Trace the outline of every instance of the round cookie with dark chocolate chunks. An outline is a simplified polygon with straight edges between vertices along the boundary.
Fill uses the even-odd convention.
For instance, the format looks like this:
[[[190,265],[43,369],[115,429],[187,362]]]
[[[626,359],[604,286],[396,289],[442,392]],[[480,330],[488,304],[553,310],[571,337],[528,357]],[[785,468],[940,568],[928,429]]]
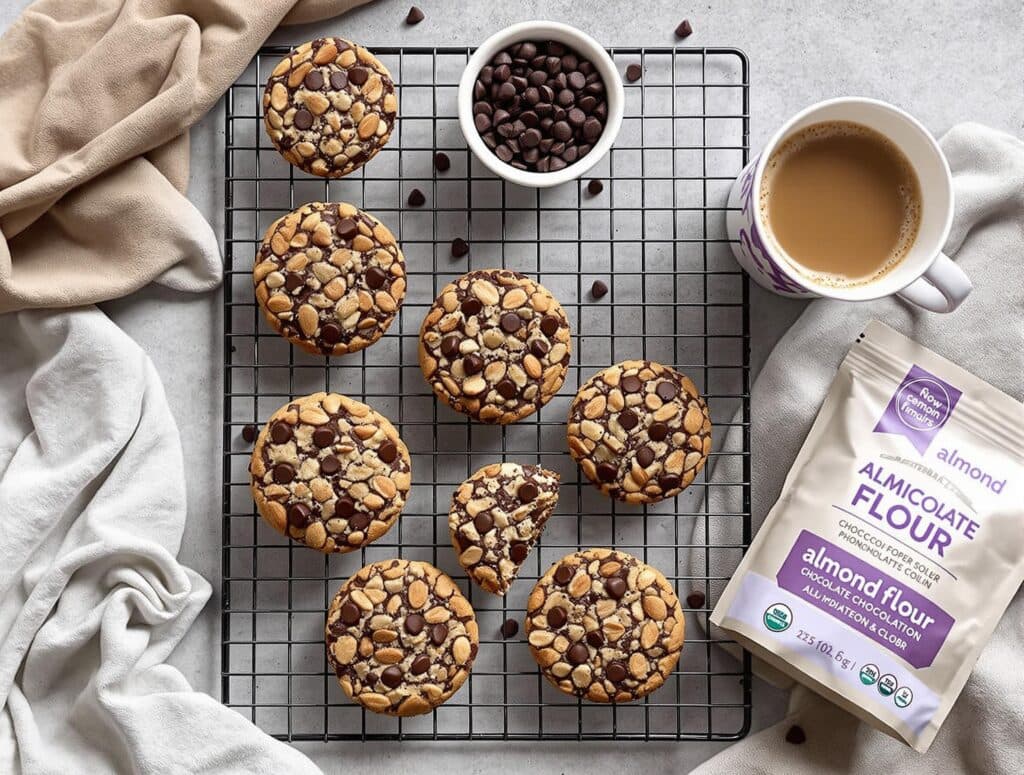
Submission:
[[[408,451],[391,422],[368,406],[340,394],[320,392],[290,401],[274,413],[257,438],[250,464],[251,490],[261,517],[279,532],[324,553],[351,552],[379,538],[391,528],[404,507],[411,483],[411,461]]]
[[[426,713],[445,702],[462,686],[469,674],[479,646],[479,632],[473,608],[449,576],[426,562],[392,559],[365,566],[346,581],[333,600],[328,611],[325,630],[328,660],[345,694],[370,711],[397,716],[411,716]]]
[[[711,450],[711,423],[706,404],[689,377],[653,361],[631,360],[614,365],[592,377],[579,390],[570,408],[567,431],[570,452],[588,479],[607,495],[631,503],[653,503],[676,495],[688,486],[702,469]]]
[[[304,44],[293,50],[278,63],[269,77],[263,99],[265,128],[273,144],[288,162],[314,175],[335,178],[349,174],[374,157],[390,138],[397,116],[398,106],[394,83],[387,68],[368,50],[342,38],[325,36]]]
[[[630,554],[610,549],[594,548],[571,554],[554,564],[535,585],[528,599],[525,627],[530,650],[545,677],[563,692],[598,702],[627,702],[641,698],[661,686],[677,665],[684,640],[685,628],[682,611],[675,593],[663,574]]]
[[[313,355],[339,355],[363,349],[381,337],[393,321],[403,301],[406,290],[405,258],[390,230],[374,216],[346,203],[312,202],[275,221],[267,231],[255,260],[253,274],[256,298],[272,329]]]
[[[424,319],[420,332],[419,360],[424,375],[438,397],[454,409],[484,422],[508,424],[534,413],[557,393],[564,381],[570,357],[570,332],[567,318],[559,302],[540,284],[520,273],[502,268],[472,271],[444,287]]]
[[[560,476],[539,466],[505,462],[484,466],[463,483],[453,495],[449,516],[449,526],[452,543],[460,563],[470,577],[486,591],[499,595],[506,593],[539,537],[558,500]]]

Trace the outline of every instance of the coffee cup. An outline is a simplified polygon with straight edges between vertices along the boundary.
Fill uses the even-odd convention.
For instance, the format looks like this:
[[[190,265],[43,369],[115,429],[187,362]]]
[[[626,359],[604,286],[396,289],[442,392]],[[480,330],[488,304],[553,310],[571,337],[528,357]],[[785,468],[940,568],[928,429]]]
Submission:
[[[764,150],[744,168],[729,192],[727,219],[727,232],[738,262],[758,284],[780,295],[795,298],[824,297],[861,302],[895,294],[932,312],[951,312],[966,298],[973,286],[964,272],[942,251],[951,227],[954,204],[952,179],[948,164],[935,139],[917,120],[895,106],[869,98],[848,97],[829,100],[812,105],[789,120],[772,136]],[[783,247],[784,243],[773,230],[771,199],[779,157],[819,127],[855,126],[887,146],[912,170],[916,190],[912,192],[913,230],[891,260],[876,273],[847,283],[831,281],[830,276],[811,272]],[[830,195],[834,203],[842,203],[844,180],[837,179]],[[808,223],[808,228],[816,228],[824,249],[830,234],[821,232],[821,223]],[[827,174],[829,167],[818,165],[816,174]],[[792,174],[788,179],[799,185],[800,177]]]

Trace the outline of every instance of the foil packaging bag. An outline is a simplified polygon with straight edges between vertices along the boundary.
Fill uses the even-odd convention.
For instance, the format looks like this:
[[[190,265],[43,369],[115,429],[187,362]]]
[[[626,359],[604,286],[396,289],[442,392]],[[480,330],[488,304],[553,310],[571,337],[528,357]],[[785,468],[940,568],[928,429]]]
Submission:
[[[758,657],[885,732],[921,751],[926,751],[969,676],[981,650],[1024,578],[1024,405],[881,323],[871,322],[849,351],[770,513],[714,609],[711,620]]]

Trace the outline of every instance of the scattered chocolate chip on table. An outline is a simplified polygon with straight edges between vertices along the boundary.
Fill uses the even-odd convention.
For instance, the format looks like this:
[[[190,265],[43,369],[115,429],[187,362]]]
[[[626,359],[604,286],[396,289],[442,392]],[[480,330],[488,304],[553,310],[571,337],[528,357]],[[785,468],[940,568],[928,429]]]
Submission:
[[[424,12],[418,6],[412,6],[409,10],[405,20],[407,25],[415,25],[424,20],[425,16]]]
[[[640,80],[642,73],[642,69],[640,65],[635,63],[627,66],[625,75],[628,81],[633,82]]]
[[[686,599],[687,607],[693,609],[700,609],[704,608],[706,601],[705,593],[698,590],[699,591],[694,591],[689,594]]]
[[[515,637],[519,631],[519,626],[518,621],[512,618],[507,618],[501,626],[500,631],[503,638],[507,639]]]
[[[247,443],[253,443],[256,439],[258,434],[258,430],[256,426],[252,424],[243,425],[241,432],[242,439]]]
[[[604,188],[603,182],[598,179],[591,179],[588,184],[587,189],[590,195],[596,196],[603,192]]]
[[[450,158],[445,152],[437,151],[434,156],[434,165],[436,170],[440,172],[444,172],[449,170],[451,166]]]
[[[454,258],[460,258],[466,256],[469,252],[469,244],[463,238],[456,238],[452,240],[451,249],[451,253]]]
[[[426,201],[425,196],[421,190],[417,188],[413,188],[410,192],[408,198],[408,205],[412,207],[421,207]]]
[[[608,285],[603,281],[599,280],[595,280],[592,285],[591,290],[591,295],[595,300],[600,299],[608,293]]]
[[[785,741],[790,744],[799,745],[806,742],[806,735],[803,729],[798,725],[792,725],[787,731],[785,737]]]
[[[692,25],[688,19],[684,19],[677,27],[675,30],[675,34],[678,38],[683,39],[687,37],[693,33]]]

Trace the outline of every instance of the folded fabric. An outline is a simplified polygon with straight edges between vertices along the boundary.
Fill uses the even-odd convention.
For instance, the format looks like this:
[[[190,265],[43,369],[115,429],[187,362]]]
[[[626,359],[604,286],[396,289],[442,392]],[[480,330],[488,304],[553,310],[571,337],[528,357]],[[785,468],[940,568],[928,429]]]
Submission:
[[[954,127],[940,142],[954,174],[956,214],[946,252],[973,278],[975,290],[953,315],[930,314],[893,297],[859,305],[820,299],[812,303],[774,349],[752,388],[753,516],[757,528],[780,492],[784,478],[811,425],[841,359],[869,319],[880,319],[1019,400],[1024,398],[1024,276],[1024,141],[974,123]],[[871,728],[801,686],[792,695],[788,719],[733,746],[695,771],[695,775],[744,773],[782,775],[872,774],[882,770],[906,775],[963,774],[1018,775],[1024,771],[1024,678],[1020,650],[1024,637],[1024,592],[1019,591],[981,656],[973,674],[928,753],[924,756]],[[740,481],[739,458],[720,458],[711,480]],[[711,552],[707,557],[713,576],[728,578],[735,568],[735,559]],[[712,544],[736,540],[735,520],[712,524]],[[793,723],[803,728],[807,742],[797,746],[783,741]],[[793,683],[765,665],[754,665],[757,672],[782,686]],[[742,504],[724,498],[711,504],[711,512],[741,510]],[[729,431],[723,442],[725,449],[740,449],[741,433]],[[704,553],[692,556],[694,572],[704,574]],[[693,541],[701,546],[706,538],[699,520]],[[714,604],[724,581],[707,595]]]
[[[155,367],[138,347],[96,308],[70,311],[26,311],[0,316],[0,347],[5,365],[0,382],[0,594],[0,773],[183,773],[188,772],[317,773],[318,769],[291,747],[270,738],[237,713],[190,687],[178,671],[164,663],[210,596],[210,584],[175,560],[185,524],[185,482],[180,440]]]
[[[39,0],[30,5],[0,40],[0,115],[0,130],[0,312],[36,307],[73,306],[121,297],[153,281],[178,289],[205,290],[217,285],[221,272],[215,233],[184,195],[188,179],[188,128],[204,115],[243,71],[254,53],[280,22],[305,22],[337,15],[368,0]]]

